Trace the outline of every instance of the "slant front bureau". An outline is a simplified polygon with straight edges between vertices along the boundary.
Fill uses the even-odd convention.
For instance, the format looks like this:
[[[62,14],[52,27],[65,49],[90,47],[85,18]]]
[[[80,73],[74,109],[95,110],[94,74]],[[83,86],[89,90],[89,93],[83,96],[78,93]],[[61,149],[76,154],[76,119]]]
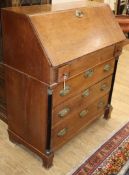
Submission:
[[[110,117],[112,93],[118,58],[121,53],[123,42],[125,38],[119,26],[115,20],[114,16],[108,5],[96,3],[88,3],[84,1],[70,4],[56,5],[46,5],[40,6],[7,8],[2,10],[3,32],[4,59],[7,103],[8,125],[8,130],[10,141],[21,143],[37,153],[43,160],[44,167],[49,168],[52,164],[54,151],[58,149],[90,123],[103,114],[106,119]]]

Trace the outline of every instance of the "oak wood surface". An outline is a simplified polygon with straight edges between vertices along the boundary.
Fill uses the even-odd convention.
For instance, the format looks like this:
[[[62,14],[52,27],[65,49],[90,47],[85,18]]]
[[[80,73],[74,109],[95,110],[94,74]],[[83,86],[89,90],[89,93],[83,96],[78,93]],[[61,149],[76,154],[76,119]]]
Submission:
[[[114,89],[112,102],[113,108],[111,119],[107,121],[102,118],[102,117],[98,119],[89,126],[84,129],[77,135],[61,148],[55,152],[54,162],[53,166],[49,171],[42,167],[42,160],[35,154],[25,147],[21,145],[15,145],[8,141],[8,137],[7,130],[7,126],[4,122],[0,121],[0,171],[1,175],[17,174],[26,175],[36,175],[34,174],[43,175],[65,175],[69,173],[74,171],[75,168],[83,162],[85,158],[87,158],[100,146],[119,129],[126,123],[129,121],[129,58],[128,60],[129,54],[129,46],[124,49],[119,61]]]
[[[75,11],[76,9],[74,5],[71,9],[55,11],[43,12],[35,13],[34,7],[27,9],[31,11],[26,12],[26,8],[10,8],[2,10],[3,32],[5,77],[6,83],[7,106],[8,120],[8,130],[10,141],[21,143],[35,152],[43,159],[44,167],[49,168],[52,164],[54,151],[62,145],[82,129],[83,126],[87,126],[92,121],[100,115],[104,114],[105,108],[109,104],[108,95],[94,100],[92,105],[88,107],[89,113],[87,118],[83,118],[83,120],[78,120],[78,111],[82,117],[85,111],[79,111],[87,108],[87,104],[82,102],[76,113],[54,125],[52,120],[52,111],[54,107],[69,99],[73,100],[74,97],[82,92],[82,90],[91,86],[107,77],[112,76],[114,69],[115,56],[121,53],[122,42],[125,38],[120,28],[116,22],[112,13],[108,6],[103,4],[95,4],[86,6],[86,3],[83,8],[79,8],[82,12]],[[70,93],[65,96],[61,97],[61,89],[66,90],[63,82],[57,82],[58,78],[58,68],[71,63],[77,60],[81,60],[81,56],[87,56],[88,53],[89,59],[93,59],[96,61],[91,60],[91,64],[78,67],[78,72],[75,71],[75,66],[77,69],[78,61],[73,65],[72,70],[73,76],[69,78],[65,83],[70,86]],[[57,130],[62,129],[58,136],[63,134],[64,134],[63,127],[73,125],[70,129],[70,133],[65,140],[65,137],[60,140],[57,136]],[[103,102],[99,103],[99,100],[104,100],[104,105]],[[79,64],[83,64],[86,58]],[[117,50],[117,43],[120,49]],[[81,13],[81,18],[77,16]],[[89,56],[90,52],[94,55]],[[61,72],[66,71],[62,68]],[[95,37],[91,36],[95,33]],[[94,18],[95,23],[92,22]],[[102,14],[104,18],[103,21]],[[9,27],[11,23],[11,28]]]
[[[16,69],[32,76],[44,82],[49,83],[50,83],[50,67],[48,61],[44,58],[45,56],[40,45],[40,43],[37,38],[34,31],[33,30],[30,23],[29,24],[28,19],[26,16],[22,15],[18,15],[14,13],[11,13],[7,11],[7,12],[2,14],[3,22],[3,41],[4,49],[3,47],[4,60],[4,64],[6,64]],[[11,21],[11,29],[9,26]]]
[[[47,117],[47,87],[43,84],[32,79],[28,76],[28,77],[7,67],[5,67],[5,73],[6,77],[5,79],[6,83],[7,103],[8,121],[8,125],[9,129],[22,138],[27,142],[34,147],[36,147],[39,151],[44,152],[45,150],[46,143]]]
[[[107,105],[108,99],[108,95],[107,95],[103,97],[102,97],[95,101],[87,107],[85,104],[80,105],[79,108],[77,108],[75,109],[76,113],[75,112],[73,116],[72,113],[70,116],[63,121],[62,121],[58,124],[52,128],[52,147],[55,151],[57,149],[64,144],[72,137],[78,133],[79,131],[92,122],[98,117],[100,117],[102,115],[106,105]],[[80,117],[80,112],[84,110],[87,110],[88,112],[85,117]],[[58,136],[59,132],[60,132],[64,129],[66,129],[66,134],[65,134],[62,136]],[[99,107],[99,106],[101,102],[103,103],[102,106]]]
[[[78,59],[71,62],[63,66],[58,68],[58,82],[64,81],[63,80],[63,76],[66,72],[68,74],[68,78],[70,78],[74,76],[79,74],[79,73],[84,71],[90,67],[93,67],[106,61],[109,60],[114,57],[114,53],[115,47],[114,45],[107,47],[92,53],[79,58]]]
[[[69,118],[71,115],[75,115],[78,109],[80,109],[80,106],[82,106],[82,104],[85,104],[85,107],[92,103],[96,100],[103,96],[108,92],[110,91],[112,76],[110,76],[106,78],[98,83],[95,84],[95,85],[88,87],[90,88],[84,89],[79,93],[71,99],[65,101],[60,104],[53,109],[52,120],[53,126],[54,126],[61,121],[64,121],[65,118]],[[65,108],[69,108],[70,109],[68,113],[68,114],[63,117],[60,117],[59,113]],[[89,95],[83,97],[84,91],[88,90]],[[105,87],[102,91],[102,87],[104,85]]]
[[[108,76],[112,74],[114,67],[114,59],[111,59],[111,60],[97,66],[93,67],[93,76],[91,77],[85,77],[85,72],[84,72],[77,76],[73,78],[66,80],[66,85],[69,85],[70,87],[70,91],[66,96],[62,96],[61,97],[60,92],[64,87],[63,83],[58,84],[57,86],[53,87],[53,107],[54,107],[66,100],[70,98],[75,96],[76,94],[80,92],[84,89],[85,89],[101,80]],[[104,70],[104,66],[106,65],[109,64],[110,66],[110,70],[106,72]]]
[[[70,61],[77,58],[85,55],[86,54],[91,53],[97,50],[121,41],[125,38],[118,24],[115,20],[113,15],[108,6],[102,5],[102,7],[88,8],[79,8],[85,15],[81,18],[76,17],[76,9],[55,13],[51,13],[47,15],[30,15],[30,19],[37,33],[41,40],[41,42],[47,54],[49,59],[53,66],[57,66]],[[49,31],[53,31],[50,34]],[[62,21],[61,23],[57,21]],[[42,21],[42,23],[39,22]]]
[[[9,8],[3,11],[7,14],[9,10],[10,12],[14,13],[17,18],[24,18],[24,21],[28,26],[31,22],[33,30],[36,32],[37,37],[40,39],[40,46],[45,52],[47,56],[47,60],[54,66],[58,66],[78,58],[87,54],[114,44],[118,42],[123,41],[125,37],[120,27],[116,21],[114,16],[109,7],[109,6],[100,3],[88,3],[84,1],[82,3],[82,7],[78,6],[84,15],[81,19],[76,16],[76,3],[71,4],[62,5],[63,10],[59,10],[57,5],[57,11],[55,5],[55,11],[48,9],[47,8],[53,9],[53,5],[49,6],[51,5],[41,7],[37,7],[37,10],[40,9],[42,10],[38,12],[39,13],[35,12],[36,7],[32,8]],[[66,11],[65,5],[68,9]],[[27,36],[30,38],[32,37]]]

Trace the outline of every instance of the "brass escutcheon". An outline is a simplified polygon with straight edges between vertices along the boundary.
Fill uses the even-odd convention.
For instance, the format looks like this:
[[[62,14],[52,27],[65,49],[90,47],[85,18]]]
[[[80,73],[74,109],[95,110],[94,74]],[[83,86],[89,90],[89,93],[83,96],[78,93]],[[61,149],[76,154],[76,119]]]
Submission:
[[[100,90],[103,91],[108,90],[108,87],[106,83],[105,83],[101,85]]]
[[[94,73],[94,70],[92,69],[90,69],[88,70],[84,73],[85,78],[86,77],[92,77]]]
[[[109,64],[104,65],[104,69],[103,67],[104,72],[106,72],[110,71],[111,67]]]
[[[76,17],[79,17],[80,18],[84,16],[84,14],[81,10],[77,9],[75,12]]]

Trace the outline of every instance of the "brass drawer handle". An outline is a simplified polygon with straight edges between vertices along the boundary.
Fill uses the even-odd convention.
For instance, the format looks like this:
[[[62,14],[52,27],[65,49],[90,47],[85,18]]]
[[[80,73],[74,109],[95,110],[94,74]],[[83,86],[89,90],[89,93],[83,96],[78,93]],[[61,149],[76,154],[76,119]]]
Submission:
[[[67,107],[63,109],[58,113],[58,115],[61,119],[62,118],[66,116],[70,111],[70,108]]]
[[[94,72],[94,70],[92,69],[87,70],[84,74],[84,75],[86,78],[91,77],[93,76]]]
[[[111,66],[108,64],[104,65],[104,69],[103,67],[104,72],[107,72],[111,70]]]
[[[90,90],[88,89],[84,90],[82,93],[82,97],[86,97],[90,95]]]
[[[99,108],[104,108],[105,104],[105,102],[104,101],[100,101],[98,104],[98,108],[101,109]]]
[[[68,129],[66,128],[64,128],[58,132],[57,135],[58,137],[62,137],[66,134]]]
[[[109,89],[108,85],[105,83],[101,85],[100,89],[101,91],[105,91]]]
[[[80,119],[81,118],[85,117],[88,113],[89,112],[88,109],[84,109],[86,110],[82,110],[79,115],[80,115]]]
[[[64,90],[63,88],[60,92],[60,96],[67,96],[65,95],[69,94],[70,90],[70,86],[68,85],[66,85]]]

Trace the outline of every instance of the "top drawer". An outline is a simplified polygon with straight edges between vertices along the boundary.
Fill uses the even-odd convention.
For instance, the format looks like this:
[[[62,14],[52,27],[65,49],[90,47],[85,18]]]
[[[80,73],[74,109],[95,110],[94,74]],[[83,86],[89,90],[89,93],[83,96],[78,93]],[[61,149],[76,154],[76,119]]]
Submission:
[[[63,81],[64,75],[67,75],[69,79],[70,78],[76,75],[77,75],[82,72],[91,67],[93,67],[106,61],[109,60],[114,57],[114,53],[115,47],[114,45],[111,46],[107,47],[103,49],[99,50],[95,52],[84,56],[73,61],[68,64],[63,66],[58,69],[57,82],[59,82]]]
[[[95,67],[88,69],[84,72],[77,76],[66,81],[65,83],[65,87],[64,89],[64,84],[63,82],[58,84],[57,86],[53,87],[53,107],[74,96],[83,90],[87,88],[92,85],[93,85],[99,81],[100,81],[106,77],[112,74],[114,69],[114,64],[115,60],[113,59],[111,60],[106,62]]]

